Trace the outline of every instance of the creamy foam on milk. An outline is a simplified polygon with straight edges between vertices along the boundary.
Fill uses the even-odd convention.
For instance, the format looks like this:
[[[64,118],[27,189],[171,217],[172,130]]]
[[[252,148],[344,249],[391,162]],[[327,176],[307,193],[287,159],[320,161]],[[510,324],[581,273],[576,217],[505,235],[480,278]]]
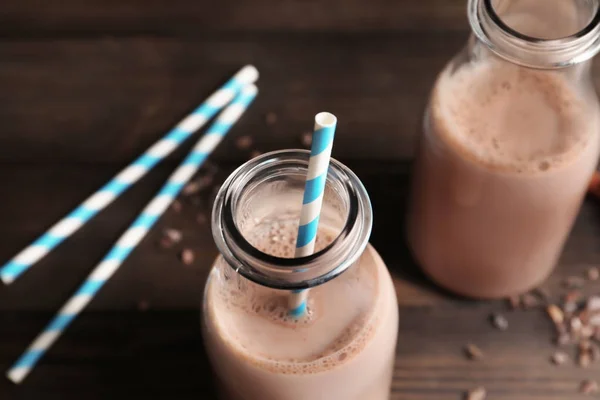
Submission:
[[[222,398],[228,400],[328,400],[333,399],[356,400],[389,400],[398,328],[398,307],[393,283],[384,262],[371,245],[367,245],[357,261],[340,275],[327,282],[309,289],[306,314],[298,319],[288,316],[288,301],[291,292],[266,287],[243,278],[219,256],[216,261],[206,286],[203,309],[203,334],[208,354],[219,382]],[[255,207],[250,214],[241,209],[239,215],[265,215],[261,218],[241,218],[237,228],[255,248],[271,255],[288,258],[293,258],[298,228],[297,213],[282,212],[275,217]],[[329,229],[327,225],[338,226],[340,221],[325,216],[321,220],[316,241],[316,251],[321,250],[334,240],[338,230]],[[270,199],[266,199],[259,204],[268,211]],[[278,272],[283,274],[285,267],[279,267]]]
[[[352,276],[343,281],[333,280],[310,290],[306,315],[299,319],[290,318],[287,307],[288,292],[271,289],[246,281],[240,289],[232,290],[233,285],[212,285],[208,295],[214,308],[211,310],[215,325],[224,339],[239,356],[260,367],[283,374],[308,374],[334,368],[341,363],[347,362],[363,349],[379,319],[374,310],[379,301],[377,264],[367,255],[363,256],[361,268],[354,268],[344,273]],[[271,255],[288,258],[293,258],[298,226],[297,222],[284,221],[256,227],[246,238],[256,248]],[[332,230],[321,229],[317,235],[316,250],[321,250],[335,239]]]
[[[555,72],[551,72],[521,68],[501,61],[492,59],[465,66],[454,73],[448,70],[440,76],[433,95],[431,108],[432,124],[437,134],[463,154],[488,167],[515,172],[534,173],[560,167],[577,156],[586,145],[589,138],[590,121],[594,116],[589,115],[591,108],[583,102],[569,85],[568,81]]]

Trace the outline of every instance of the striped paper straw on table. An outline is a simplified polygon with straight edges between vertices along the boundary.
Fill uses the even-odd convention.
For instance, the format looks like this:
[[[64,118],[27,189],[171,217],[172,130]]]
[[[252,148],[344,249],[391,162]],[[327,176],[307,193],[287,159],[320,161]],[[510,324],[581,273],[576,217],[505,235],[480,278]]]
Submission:
[[[314,250],[327,175],[337,120],[334,115],[326,112],[321,112],[315,116],[315,126],[312,141],[311,152],[303,197],[303,202],[301,210],[298,234],[295,252],[295,257],[304,257],[312,254]],[[306,302],[308,290],[294,290],[289,298],[289,314],[295,317],[299,317],[303,315],[306,309]]]
[[[248,84],[219,116],[181,164],[173,173],[158,193],[150,202],[102,260],[91,273],[86,280],[20,358],[7,373],[8,378],[16,383],[20,383],[28,374],[42,356],[60,336],[72,321],[85,307],[122,264],[136,246],[140,242],[163,213],[169,206],[187,182],[195,173],[256,96],[257,92],[256,86]]]
[[[132,185],[140,179],[159,162],[175,150],[179,145],[200,128],[219,111],[232,100],[242,87],[255,82],[258,78],[258,72],[255,67],[248,65],[239,70],[234,76],[215,92],[202,104],[144,153],[95,193],[89,197],[75,209],[52,227],[35,241],[19,253],[0,269],[0,279],[6,284],[10,284],[23,273],[86,223]]]

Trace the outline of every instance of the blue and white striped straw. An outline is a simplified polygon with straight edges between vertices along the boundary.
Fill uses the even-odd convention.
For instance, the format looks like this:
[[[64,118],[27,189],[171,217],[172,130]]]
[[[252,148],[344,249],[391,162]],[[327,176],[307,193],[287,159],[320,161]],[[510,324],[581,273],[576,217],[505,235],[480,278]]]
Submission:
[[[162,188],[92,272],[71,298],[60,310],[54,318],[33,342],[26,351],[7,373],[7,377],[15,383],[20,383],[29,373],[39,360],[74,319],[85,307],[122,264],[136,246],[140,242],[163,213],[169,206],[187,182],[191,178],[256,96],[257,88],[253,85],[247,85],[241,92],[221,114],[195,146],[191,152],[174,172]]]
[[[315,116],[315,126],[312,141],[311,152],[306,180],[300,217],[299,227],[295,253],[295,257],[304,257],[312,254],[314,250],[327,175],[337,120],[333,113],[321,112]],[[299,317],[303,315],[306,309],[307,290],[297,290],[292,292],[289,299],[289,313],[294,317]]]
[[[197,108],[143,154],[95,193],[89,197],[75,209],[52,227],[35,241],[19,253],[0,269],[0,279],[6,284],[10,284],[33,265],[80,228],[121,194],[141,178],[159,162],[175,150],[179,145],[200,128],[235,97],[241,88],[256,81],[258,77],[258,72],[255,67],[248,65],[239,70],[236,74]]]

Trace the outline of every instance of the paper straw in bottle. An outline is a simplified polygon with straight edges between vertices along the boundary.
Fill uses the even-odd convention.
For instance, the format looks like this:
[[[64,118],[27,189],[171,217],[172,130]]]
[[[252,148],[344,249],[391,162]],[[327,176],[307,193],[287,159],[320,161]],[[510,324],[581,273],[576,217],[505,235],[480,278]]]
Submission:
[[[313,254],[314,250],[323,198],[324,191],[330,160],[337,119],[332,113],[322,112],[315,116],[315,123],[310,156],[300,216],[299,226],[295,252],[295,257],[303,257]],[[301,317],[306,312],[308,290],[294,290],[289,297],[289,314],[295,317]]]

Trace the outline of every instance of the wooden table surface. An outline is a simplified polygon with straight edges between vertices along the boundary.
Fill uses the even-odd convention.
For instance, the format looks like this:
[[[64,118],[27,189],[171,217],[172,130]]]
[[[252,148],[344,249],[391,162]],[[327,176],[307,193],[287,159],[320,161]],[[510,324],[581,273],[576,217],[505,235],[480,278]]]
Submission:
[[[505,301],[476,302],[454,297],[435,288],[411,261],[402,234],[410,164],[426,97],[435,75],[467,39],[465,0],[221,0],[216,2],[149,0],[67,0],[55,2],[5,0],[0,7],[0,259],[7,260],[116,173],[244,63],[254,63],[261,71],[259,98],[211,158],[220,167],[216,184],[251,154],[236,147],[235,139],[247,134],[254,138],[253,150],[264,151],[301,146],[300,135],[311,128],[311,117],[320,110],[332,111],[340,120],[334,154],[362,178],[373,200],[375,220],[372,242],[385,259],[396,283],[401,320],[391,399],[422,400],[461,399],[465,390],[485,385],[491,399],[534,400],[587,398],[577,393],[581,380],[600,377],[600,362],[584,370],[571,363],[557,368],[548,361],[554,350],[552,324],[541,309],[508,311]],[[198,205],[185,202],[181,212],[170,210],[20,387],[0,377],[0,399],[117,399],[142,398],[213,399],[212,381],[200,334],[199,311],[203,283],[216,252],[208,225],[195,222],[198,214],[209,215],[211,190],[206,191]],[[0,288],[0,371],[5,371],[53,315],[161,185],[188,148],[187,144],[85,227],[11,286]],[[600,202],[587,198],[557,269],[546,285],[557,299],[562,281],[568,276],[583,275],[588,266],[600,264]],[[156,247],[162,228],[173,227],[184,231],[183,244],[169,251]],[[486,354],[482,361],[467,361],[462,346],[475,342]],[[500,311],[509,321],[509,330],[500,332],[490,324],[489,315]],[[196,253],[194,265],[184,266],[176,254],[185,245]],[[264,122],[267,112],[278,116],[274,125]],[[586,291],[600,293],[600,284],[587,284]]]

